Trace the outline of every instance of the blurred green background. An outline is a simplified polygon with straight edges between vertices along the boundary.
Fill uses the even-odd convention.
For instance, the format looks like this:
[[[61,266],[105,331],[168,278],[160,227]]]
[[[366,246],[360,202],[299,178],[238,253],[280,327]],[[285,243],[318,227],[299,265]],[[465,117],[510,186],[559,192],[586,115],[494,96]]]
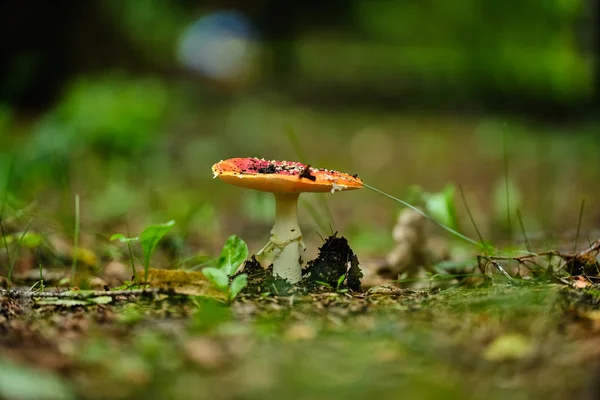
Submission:
[[[497,0],[299,1],[259,0],[255,1],[69,0],[47,2],[8,0],[0,4],[0,185],[3,195],[2,215],[9,231],[21,231],[31,217],[33,229],[48,235],[73,235],[75,193],[81,196],[81,225],[84,245],[93,247],[115,232],[138,232],[149,223],[177,220],[172,248],[180,257],[215,252],[227,236],[235,233],[248,242],[253,253],[267,240],[274,207],[270,196],[233,187],[212,179],[210,165],[224,158],[246,156],[295,160],[357,174],[366,182],[403,199],[418,185],[428,192],[439,192],[449,183],[462,186],[470,208],[486,239],[502,240],[508,236],[505,187],[506,163],[513,230],[517,225],[514,212],[519,208],[531,239],[574,235],[582,199],[586,199],[582,237],[593,238],[598,219],[599,171],[598,9],[584,0],[523,1],[516,4]],[[379,257],[392,246],[391,231],[399,206],[384,197],[365,191],[327,195],[302,195],[301,224],[313,255],[323,230],[318,225],[330,225],[348,238],[359,255]],[[460,231],[475,236],[460,198],[456,198]],[[508,146],[504,156],[503,135]]]

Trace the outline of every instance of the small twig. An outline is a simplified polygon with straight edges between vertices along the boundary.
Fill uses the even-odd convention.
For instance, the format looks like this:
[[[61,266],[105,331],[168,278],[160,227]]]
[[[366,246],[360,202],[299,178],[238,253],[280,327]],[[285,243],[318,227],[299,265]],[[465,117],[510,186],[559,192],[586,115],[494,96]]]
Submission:
[[[521,213],[519,209],[517,207],[516,212],[517,216],[522,232],[527,250],[527,251],[531,253],[532,252],[531,248],[526,231],[524,225]]]
[[[162,293],[166,294],[170,292],[167,290],[156,288],[149,289],[138,289],[124,290],[106,291],[102,290],[92,291],[78,291],[56,292],[44,292],[22,291],[24,292],[16,291],[0,290],[0,296],[9,296],[13,297],[16,296],[20,298],[62,298],[83,299],[93,297],[108,296],[112,297],[121,296],[132,296],[137,295],[158,294]]]
[[[513,281],[514,281],[514,278],[509,275],[499,263],[490,257],[486,256],[478,256],[478,259],[483,259],[495,266],[508,280]],[[510,259],[508,260],[514,260],[514,258]]]

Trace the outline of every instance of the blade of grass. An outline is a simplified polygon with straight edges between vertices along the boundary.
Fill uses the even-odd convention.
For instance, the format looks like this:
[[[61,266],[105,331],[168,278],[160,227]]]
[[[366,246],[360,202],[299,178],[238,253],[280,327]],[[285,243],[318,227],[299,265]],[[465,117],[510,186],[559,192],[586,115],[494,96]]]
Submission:
[[[462,186],[463,185],[459,185],[459,188],[462,200],[467,212],[471,222],[475,229],[479,239],[481,243],[485,243],[485,242],[481,233],[477,226],[473,216],[466,200]]]
[[[132,252],[131,242],[128,241],[127,244],[129,252],[131,263],[133,278],[135,284],[139,283],[138,282],[137,276],[134,263],[133,250]]]
[[[507,224],[508,234],[508,238],[509,248],[512,244],[512,231],[510,213],[510,201],[509,186],[508,163],[508,139],[505,131],[503,131],[503,159],[504,165],[505,185],[506,207]]]
[[[43,293],[45,290],[45,288],[43,276],[43,272],[41,263],[38,263],[40,275],[40,289]]]
[[[311,216],[322,232],[326,232],[327,230],[327,226],[329,226],[324,223],[323,219],[311,203],[303,199],[300,199],[301,204],[302,204]]]
[[[517,218],[521,228],[527,250],[530,254],[532,252],[528,238],[526,232],[522,218],[519,208],[516,209]]]
[[[305,164],[309,164],[309,161],[304,152],[297,135],[295,131],[291,125],[287,125],[285,131],[286,129],[286,134],[294,150],[299,161]],[[333,215],[327,201],[325,197],[319,195],[319,201],[323,210],[324,210],[331,225],[333,222]],[[312,213],[310,210],[309,212],[317,225],[321,226],[322,218],[318,214],[317,210],[313,206]],[[306,206],[307,203],[302,203]]]
[[[35,261],[38,265],[40,276],[40,282],[39,280],[40,286],[40,291],[43,292],[45,291],[45,287],[43,277],[43,270],[42,265],[38,258],[37,253],[36,251],[33,252],[33,256]]]
[[[3,224],[3,219],[0,215],[0,231],[2,235],[3,240],[6,253],[7,256],[7,260],[10,260],[10,255],[7,242]],[[10,278],[8,278],[8,284],[10,285],[11,283]]]
[[[448,232],[457,237],[467,242],[476,246],[481,249],[486,249],[485,244],[478,242],[439,222],[421,210],[410,204],[385,192],[378,189],[372,186],[363,183],[363,186],[371,190],[403,205],[411,209],[424,217]]]
[[[12,284],[12,275],[14,267],[14,266],[19,255],[20,250],[23,239],[25,236],[32,223],[33,219],[31,219],[28,223],[24,231],[21,235],[17,244],[17,248],[16,248],[14,256],[13,256],[9,266],[8,275],[7,280],[8,278],[8,285]]]
[[[75,196],[75,231],[73,251],[71,271],[71,286],[75,285],[76,272],[76,268],[78,259],[79,247],[80,222],[80,201],[79,196],[77,193]]]
[[[585,199],[586,198],[582,199],[578,221],[576,236],[573,252],[576,252],[580,235],[580,231],[583,213],[585,205]]]
[[[12,177],[14,170],[14,158],[11,158],[6,176],[6,180],[3,194],[2,203],[0,207],[0,218],[4,218],[4,212],[8,197],[9,189],[12,178]]]
[[[0,232],[1,232],[7,256],[7,260],[10,260],[10,255],[7,242],[3,224],[4,216],[4,212],[7,201],[10,183],[12,177],[14,160],[15,159],[11,158],[8,169],[4,190],[2,196],[2,203],[0,206]],[[10,278],[8,278],[8,285],[12,284]]]
[[[295,131],[291,125],[287,125],[285,130],[289,141],[297,156],[299,161],[306,164],[308,160],[303,150],[297,135]]]

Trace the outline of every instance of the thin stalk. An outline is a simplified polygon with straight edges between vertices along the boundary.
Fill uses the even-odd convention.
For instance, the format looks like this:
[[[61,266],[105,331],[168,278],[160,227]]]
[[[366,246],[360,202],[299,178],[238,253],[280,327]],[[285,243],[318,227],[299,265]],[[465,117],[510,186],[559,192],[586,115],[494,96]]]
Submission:
[[[371,190],[403,205],[411,209],[424,217],[448,232],[457,237],[467,242],[476,246],[481,249],[485,249],[485,245],[460,233],[457,231],[439,222],[421,210],[410,204],[385,192],[378,189],[372,186],[363,183],[363,186]]]
[[[291,125],[286,126],[286,133],[289,140],[300,162],[307,163],[307,158],[305,154],[299,141],[295,131]]]
[[[581,223],[584,209],[585,205],[585,199],[586,198],[582,199],[578,221],[576,236],[573,252],[576,252],[578,244],[580,233]]]
[[[508,232],[508,236],[509,246],[513,245],[512,244],[512,232],[510,212],[510,202],[509,187],[508,164],[508,155],[507,144],[508,140],[505,130],[503,133],[503,157],[504,165],[505,185],[506,207],[507,224]]]
[[[75,196],[75,232],[74,241],[72,262],[71,271],[71,286],[75,285],[76,272],[76,268],[78,259],[79,247],[80,223],[80,203],[79,196],[77,193]]]
[[[308,159],[305,154],[295,131],[292,126],[288,125],[286,128],[286,133],[289,140],[299,161],[305,164],[309,164]],[[333,215],[327,201],[325,197],[319,195],[319,201],[329,220],[331,225],[333,219]],[[313,208],[314,214],[310,211],[311,216],[320,227],[321,225],[320,221],[321,219],[319,215],[317,218],[316,210],[317,209]],[[303,204],[306,206],[306,203]]]
[[[7,242],[3,224],[4,212],[7,201],[11,178],[13,173],[13,162],[14,158],[11,158],[7,174],[6,179],[2,200],[2,204],[0,206],[0,231],[2,235],[5,249],[6,250],[7,260],[10,261],[10,255]],[[8,279],[8,283],[10,286],[11,282],[10,276]]]
[[[127,244],[130,256],[132,271],[134,283],[138,283],[136,282],[138,281],[134,263],[134,259],[131,244],[129,240],[127,243]]]
[[[7,260],[10,261],[10,255],[5,233],[3,225],[3,219],[0,215],[0,231],[2,235],[3,240],[6,253]],[[8,282],[9,286],[11,284],[10,277],[8,278]]]
[[[519,209],[516,209],[516,212],[517,216],[524,238],[526,247],[528,252],[530,253],[532,252],[528,238],[526,232],[522,218],[521,214]]]
[[[43,277],[43,271],[41,262],[39,260],[37,255],[35,251],[34,250],[33,254],[35,262],[38,264],[39,272],[40,276],[40,280],[39,282],[41,291],[44,292],[45,288]]]
[[[466,200],[462,186],[463,185],[459,185],[459,188],[462,200],[467,212],[471,222],[475,229],[479,239],[482,244],[485,243],[485,242],[481,233],[477,226],[473,216]]]
[[[45,288],[43,276],[43,272],[41,263],[38,263],[40,275],[40,288],[42,292],[44,292]]]
[[[320,230],[324,231],[322,232],[327,232],[327,227],[324,223],[323,220],[317,211],[311,203],[303,199],[300,199],[300,200],[302,204],[311,216],[318,226]]]
[[[12,281],[12,275],[14,267],[14,266],[19,255],[20,250],[23,239],[25,236],[33,220],[31,219],[27,225],[24,231],[20,237],[17,246],[14,256],[11,261],[10,264],[8,272],[8,284],[11,285]]]
[[[2,203],[0,207],[0,217],[4,217],[4,211],[7,201],[9,189],[13,173],[14,167],[14,158],[11,158],[9,165],[3,194]]]

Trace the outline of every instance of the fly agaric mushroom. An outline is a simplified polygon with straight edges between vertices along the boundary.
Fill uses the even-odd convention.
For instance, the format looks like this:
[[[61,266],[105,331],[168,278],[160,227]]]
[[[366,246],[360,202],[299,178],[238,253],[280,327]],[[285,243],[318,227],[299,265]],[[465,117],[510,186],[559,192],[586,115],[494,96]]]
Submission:
[[[291,283],[296,283],[301,279],[302,271],[302,262],[301,255],[305,248],[297,218],[297,204],[299,196],[302,192],[332,192],[363,188],[363,182],[355,176],[331,170],[313,168],[308,165],[296,162],[268,160],[253,158],[232,158],[213,165],[212,170],[215,178],[218,177],[227,183],[246,188],[273,193],[276,201],[276,215],[269,242],[256,255],[264,256],[267,262],[273,264],[273,274],[286,280]]]

